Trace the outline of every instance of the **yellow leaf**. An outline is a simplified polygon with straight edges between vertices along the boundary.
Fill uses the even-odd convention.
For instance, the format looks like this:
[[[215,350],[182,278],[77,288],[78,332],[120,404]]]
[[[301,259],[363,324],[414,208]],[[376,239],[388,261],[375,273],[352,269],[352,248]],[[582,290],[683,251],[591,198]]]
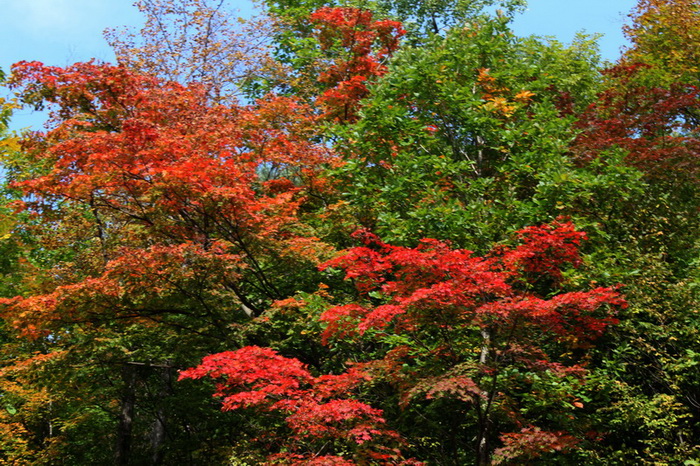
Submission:
[[[531,98],[531,97],[535,95],[534,93],[527,90],[524,90],[515,95],[514,99],[519,102],[524,103],[528,102]]]

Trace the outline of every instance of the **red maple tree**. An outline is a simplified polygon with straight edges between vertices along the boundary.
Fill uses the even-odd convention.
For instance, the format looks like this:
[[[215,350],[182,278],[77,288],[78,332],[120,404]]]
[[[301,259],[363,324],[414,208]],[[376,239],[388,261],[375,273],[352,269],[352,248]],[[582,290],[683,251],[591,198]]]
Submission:
[[[339,407],[350,422],[345,434],[357,439],[357,422],[368,437],[381,434],[379,411],[343,397],[346,390],[327,390],[321,380],[335,381],[337,377],[350,386],[358,386],[370,377],[391,381],[399,392],[404,408],[422,399],[441,400],[469,407],[476,412],[478,434],[475,449],[480,465],[491,462],[492,444],[499,433],[503,446],[496,453],[498,458],[535,457],[547,451],[572,449],[577,439],[565,430],[543,430],[520,418],[514,406],[518,397],[509,379],[516,373],[582,378],[584,367],[570,358],[554,358],[549,348],[583,351],[615,321],[613,309],[627,305],[617,290],[603,287],[584,292],[561,292],[558,287],[563,281],[562,267],[580,265],[578,248],[585,235],[566,222],[521,229],[519,247],[499,247],[483,258],[436,240],[426,239],[416,248],[391,246],[365,230],[355,234],[363,244],[324,264],[322,268],[340,268],[355,284],[360,297],[359,301],[330,308],[319,317],[327,325],[321,338],[331,345],[362,338],[389,345],[384,358],[368,361],[340,376],[312,377],[300,363],[256,347],[209,357],[200,367],[184,372],[183,377],[196,378],[207,376],[220,380],[216,393],[224,398],[224,410],[253,404],[293,413],[300,405],[319,398],[319,391],[330,398],[324,408]],[[320,425],[304,424],[304,432],[312,436],[343,435],[341,430],[331,429],[325,424],[338,421],[339,414],[311,417]],[[504,413],[519,430],[512,432],[495,430],[496,409]],[[256,364],[248,355],[266,351],[265,364]],[[545,277],[552,297],[537,294]],[[303,410],[286,418],[292,428],[297,416],[306,417]],[[365,423],[370,415],[373,427]],[[301,383],[310,387],[300,391]],[[270,394],[279,395],[271,401]]]
[[[82,211],[83,230],[76,232],[102,261],[91,269],[62,270],[53,288],[30,296],[5,301],[4,316],[31,333],[40,323],[63,322],[100,315],[157,316],[186,311],[166,304],[167,296],[184,295],[201,303],[194,307],[213,309],[220,306],[201,302],[228,296],[248,315],[260,314],[268,301],[287,297],[283,277],[293,275],[297,263],[312,267],[328,250],[299,218],[299,211],[312,198],[321,198],[332,191],[321,170],[336,161],[328,147],[312,142],[316,118],[311,108],[287,97],[270,96],[250,105],[212,105],[203,86],[165,82],[108,64],[79,63],[66,68],[50,67],[37,62],[21,62],[13,68],[13,84],[26,102],[53,107],[50,129],[23,141],[34,166],[45,168],[18,175],[11,186],[24,192],[25,201],[16,206],[58,225],[78,225],[76,218],[67,219],[68,211]],[[226,326],[226,318],[217,317],[220,326]]]
[[[268,459],[271,463],[289,462],[296,464],[337,464],[357,464],[337,455],[329,454],[329,450],[338,449],[353,451],[353,460],[361,462],[377,462],[399,464],[400,452],[390,445],[398,443],[398,434],[387,427],[381,411],[348,396],[361,382],[371,379],[359,365],[342,374],[314,377],[300,361],[282,356],[272,349],[249,346],[236,351],[221,353],[206,357],[198,367],[181,372],[180,379],[198,379],[208,377],[217,380],[215,396],[223,398],[223,411],[244,408],[252,408],[269,413],[281,413],[291,434],[286,437],[282,445],[286,451],[271,454]]]
[[[700,146],[697,136],[698,116],[700,109],[700,88],[682,83],[674,83],[666,87],[648,84],[640,74],[652,66],[640,63],[619,65],[604,71],[610,85],[579,118],[577,125],[581,130],[572,147],[576,158],[583,163],[599,157],[612,148],[621,148],[627,153],[626,161],[654,179],[695,179],[700,168],[697,156]]]

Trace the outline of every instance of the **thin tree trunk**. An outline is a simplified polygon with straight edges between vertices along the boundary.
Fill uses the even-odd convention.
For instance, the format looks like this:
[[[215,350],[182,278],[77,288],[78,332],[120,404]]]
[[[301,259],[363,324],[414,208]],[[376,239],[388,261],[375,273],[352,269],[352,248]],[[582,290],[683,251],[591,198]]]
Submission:
[[[122,381],[124,385],[123,393],[121,401],[121,408],[118,427],[115,464],[118,466],[125,466],[129,464],[131,459],[132,435],[133,421],[135,409],[136,395],[136,368],[127,364],[123,364],[121,371]]]
[[[490,463],[490,450],[488,440],[490,433],[491,421],[490,414],[490,410],[493,394],[486,390],[482,390],[480,400],[480,413],[479,432],[477,442],[477,455],[476,462],[477,466],[488,466]],[[482,346],[479,361],[480,365],[485,366],[488,361],[491,348],[491,334],[488,328],[481,329],[482,341]]]
[[[152,456],[151,460],[153,465],[160,465],[163,461],[163,445],[166,435],[166,419],[167,413],[161,404],[156,411],[156,418],[153,424],[151,432],[151,440]],[[167,399],[172,393],[172,373],[173,369],[170,367],[160,367],[161,381],[161,387],[159,391],[159,396],[163,399]],[[170,361],[166,361],[166,366],[170,365]]]

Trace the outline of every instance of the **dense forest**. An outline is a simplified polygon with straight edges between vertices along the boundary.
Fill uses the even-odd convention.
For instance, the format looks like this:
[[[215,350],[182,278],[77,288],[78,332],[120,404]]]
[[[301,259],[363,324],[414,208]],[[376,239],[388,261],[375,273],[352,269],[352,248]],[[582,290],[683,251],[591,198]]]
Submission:
[[[700,465],[700,36],[700,3],[696,0],[639,0],[623,30],[630,43],[614,64],[600,60],[595,37],[580,35],[569,45],[542,36],[518,37],[510,26],[525,4],[521,0],[268,0],[259,17],[239,21],[222,0],[140,0],[144,28],[106,31],[118,63],[85,62],[61,68],[27,61],[0,72],[2,83],[16,97],[1,102],[0,295],[0,463],[10,465],[211,465],[305,464],[314,465]],[[50,112],[43,131],[10,132],[8,124],[19,105]]]

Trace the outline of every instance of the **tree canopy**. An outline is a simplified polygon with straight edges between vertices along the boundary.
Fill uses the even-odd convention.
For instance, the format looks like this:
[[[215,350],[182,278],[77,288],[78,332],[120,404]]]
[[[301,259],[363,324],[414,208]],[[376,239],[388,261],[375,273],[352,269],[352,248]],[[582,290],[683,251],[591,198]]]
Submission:
[[[571,44],[513,33],[511,21],[525,5],[520,1],[268,1],[254,22],[238,22],[226,2],[205,0],[143,0],[136,4],[147,20],[142,31],[113,30],[106,33],[118,59],[116,64],[93,61],[60,67],[22,61],[0,78],[15,100],[0,101],[0,160],[4,177],[0,211],[0,463],[25,465],[292,464],[326,465],[697,464],[700,458],[700,356],[699,87],[695,56],[698,6],[695,1],[639,0],[624,29],[631,44],[614,64],[601,62],[594,37],[579,35]],[[6,124],[19,104],[46,109],[51,113],[43,131],[9,133]]]

